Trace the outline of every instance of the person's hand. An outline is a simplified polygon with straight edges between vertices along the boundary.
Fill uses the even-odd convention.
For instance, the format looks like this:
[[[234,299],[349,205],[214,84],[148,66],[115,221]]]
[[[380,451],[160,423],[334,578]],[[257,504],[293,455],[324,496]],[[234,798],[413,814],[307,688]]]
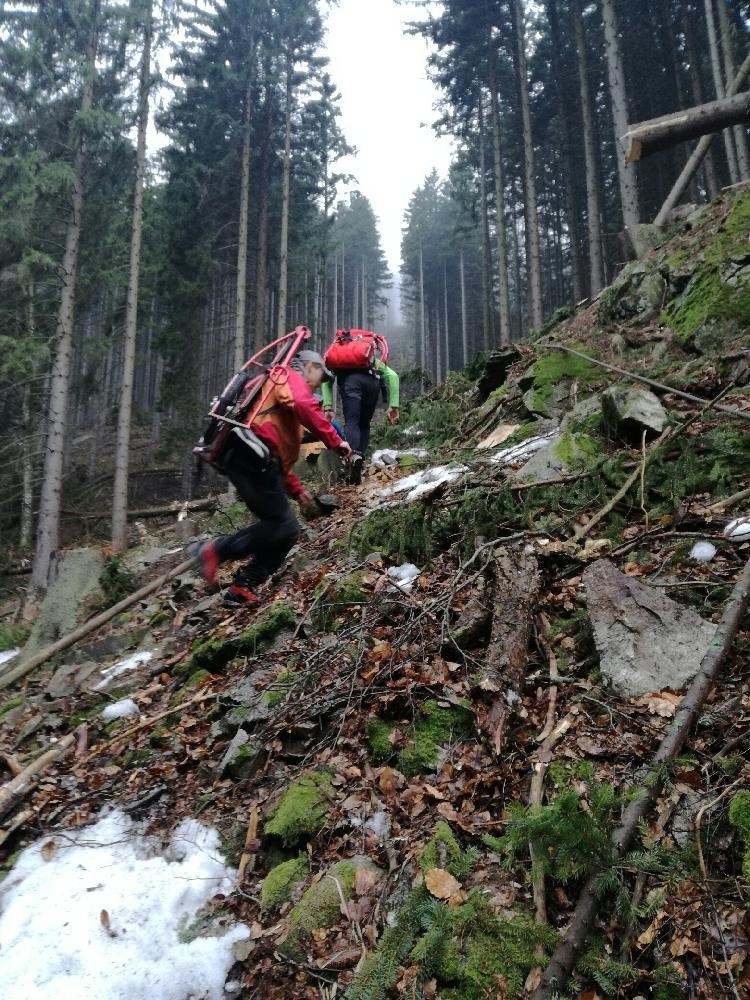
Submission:
[[[323,412],[326,419],[330,422],[332,422],[334,418],[334,411],[332,407],[326,407]]]
[[[348,442],[342,441],[340,445],[336,449],[337,454],[345,461],[350,459],[352,454],[352,449]]]
[[[300,506],[305,510],[312,510],[315,506],[315,499],[308,489],[304,489],[302,493],[297,496],[297,500]]]
[[[399,423],[399,407],[390,407],[387,412],[387,416],[391,424],[395,425]]]

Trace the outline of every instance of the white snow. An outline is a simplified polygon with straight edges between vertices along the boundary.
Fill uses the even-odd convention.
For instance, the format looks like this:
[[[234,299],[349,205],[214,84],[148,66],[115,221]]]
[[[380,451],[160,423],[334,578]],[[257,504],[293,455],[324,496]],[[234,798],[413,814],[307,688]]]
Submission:
[[[140,714],[137,704],[132,700],[128,698],[111,704],[105,707],[101,713],[102,720],[108,721]]]
[[[732,520],[726,525],[723,531],[724,537],[733,541],[741,541],[750,540],[750,515],[743,515]]]
[[[710,562],[716,554],[717,550],[715,546],[710,542],[706,541],[699,541],[694,544],[690,552],[690,558],[699,563],[703,563]]]
[[[550,445],[552,435],[531,437],[522,442],[500,450],[490,457],[490,462],[496,464],[509,465],[526,459],[535,452]]]
[[[393,581],[398,584],[400,589],[408,593],[412,590],[414,581],[420,576],[420,569],[415,565],[410,563],[406,563],[399,566],[387,568],[387,576]]]
[[[423,459],[428,457],[429,452],[425,449],[414,448],[401,450],[389,449],[380,449],[373,454],[371,460],[371,464],[379,468],[391,467],[397,465],[400,456],[411,456],[418,459]]]
[[[373,495],[385,498],[408,491],[406,495],[398,502],[411,502],[423,494],[429,492],[441,483],[451,482],[467,471],[467,466],[438,466],[404,477],[391,485],[374,491]]]
[[[114,678],[123,673],[137,668],[139,666],[150,661],[153,657],[154,653],[150,651],[139,651],[119,661],[102,671],[102,680],[94,686],[93,691],[103,691],[108,687]]]
[[[0,652],[0,666],[6,663],[12,659],[20,652],[20,648],[16,648],[14,649]]]
[[[221,1000],[225,978],[233,963],[233,943],[250,936],[245,925],[231,925],[222,936],[197,936],[190,941],[180,941],[180,932],[189,929],[198,909],[217,894],[231,892],[233,871],[226,868],[219,854],[218,832],[189,819],[177,826],[166,849],[157,839],[143,836],[143,824],[136,824],[121,812],[111,812],[93,826],[46,837],[25,850],[0,888],[0,953],[3,1000],[173,1000]]]

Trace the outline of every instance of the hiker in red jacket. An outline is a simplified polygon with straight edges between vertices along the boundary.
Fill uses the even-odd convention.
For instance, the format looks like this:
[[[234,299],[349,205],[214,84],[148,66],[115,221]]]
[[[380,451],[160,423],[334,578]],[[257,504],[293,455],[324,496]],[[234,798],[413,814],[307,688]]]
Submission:
[[[203,544],[195,554],[204,579],[210,584],[215,583],[220,563],[252,556],[250,561],[238,570],[223,602],[230,606],[254,605],[260,601],[253,589],[267,579],[280,565],[299,537],[299,525],[287,497],[292,496],[305,510],[315,507],[314,498],[291,470],[298,457],[305,428],[346,460],[351,456],[351,449],[323,415],[312,392],[333,374],[325,367],[321,355],[311,350],[300,350],[282,377],[274,383],[263,408],[252,422],[251,429],[268,447],[271,458],[264,460],[239,443],[231,445],[224,461],[224,471],[251,512],[258,518],[257,522],[234,533]]]

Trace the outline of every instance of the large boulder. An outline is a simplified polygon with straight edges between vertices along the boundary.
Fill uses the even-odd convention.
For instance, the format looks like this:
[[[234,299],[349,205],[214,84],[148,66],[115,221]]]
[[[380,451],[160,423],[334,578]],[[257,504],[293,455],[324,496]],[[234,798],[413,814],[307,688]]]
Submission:
[[[621,572],[608,560],[600,559],[588,566],[582,576],[586,588],[588,613],[604,679],[620,694],[626,697],[633,697],[667,688],[680,689],[693,678],[715,632],[715,626],[694,612],[675,603],[661,591],[647,586]]]
[[[68,634],[84,621],[94,605],[103,599],[99,579],[104,567],[104,560],[100,549],[84,548],[67,550],[58,553],[52,568],[51,579],[30,636],[19,657],[19,663]]]
[[[608,388],[602,395],[602,408],[605,421],[616,434],[625,440],[640,443],[644,429],[648,438],[660,435],[667,423],[667,413],[658,398],[649,390],[644,387],[620,384]]]

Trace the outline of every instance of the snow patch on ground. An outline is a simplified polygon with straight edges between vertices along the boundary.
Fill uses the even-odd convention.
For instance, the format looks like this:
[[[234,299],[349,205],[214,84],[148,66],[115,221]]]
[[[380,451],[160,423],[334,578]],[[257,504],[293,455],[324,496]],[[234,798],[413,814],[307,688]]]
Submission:
[[[400,456],[411,456],[418,459],[423,459],[428,457],[429,453],[426,449],[413,448],[411,449],[398,450],[392,449],[382,449],[377,451],[372,455],[371,464],[379,468],[391,467],[397,465]]]
[[[690,558],[699,563],[703,563],[710,562],[716,554],[717,550],[715,546],[710,542],[706,541],[699,541],[694,544],[690,552]]]
[[[101,718],[106,721],[138,715],[139,711],[138,707],[132,699],[125,699],[109,705],[105,707],[101,713]]]
[[[14,658],[20,652],[20,648],[17,648],[0,652],[0,667],[6,663]]]
[[[508,465],[523,461],[530,457],[533,453],[551,445],[550,436],[542,436],[532,437],[522,442],[500,450],[490,457],[490,462],[494,464]]]
[[[200,908],[218,893],[231,892],[233,874],[220,857],[218,832],[189,819],[177,826],[166,849],[156,839],[143,836],[143,827],[119,812],[111,812],[92,826],[47,837],[25,850],[0,888],[0,946],[3,1000],[124,1000],[185,1000],[189,997],[204,1000],[223,1000],[225,978],[233,963],[233,944],[250,936],[245,925],[229,925],[221,936],[198,936],[189,941],[180,939]]]
[[[373,492],[373,496],[385,498],[390,497],[397,493],[405,493],[407,495],[394,502],[411,502],[441,484],[453,481],[467,471],[467,466],[438,466],[418,472],[403,478],[389,486],[378,489]]]
[[[387,568],[387,576],[392,580],[399,585],[399,589],[408,593],[412,590],[414,581],[420,576],[420,569],[415,565],[410,563],[406,563],[399,566]]]
[[[102,671],[102,680],[94,686],[93,691],[102,691],[106,689],[114,678],[125,672],[136,669],[139,666],[150,661],[153,657],[154,653],[150,651],[142,651],[134,653]]]
[[[750,540],[750,515],[745,515],[731,520],[725,527],[723,532],[724,537],[733,541],[746,541]]]

